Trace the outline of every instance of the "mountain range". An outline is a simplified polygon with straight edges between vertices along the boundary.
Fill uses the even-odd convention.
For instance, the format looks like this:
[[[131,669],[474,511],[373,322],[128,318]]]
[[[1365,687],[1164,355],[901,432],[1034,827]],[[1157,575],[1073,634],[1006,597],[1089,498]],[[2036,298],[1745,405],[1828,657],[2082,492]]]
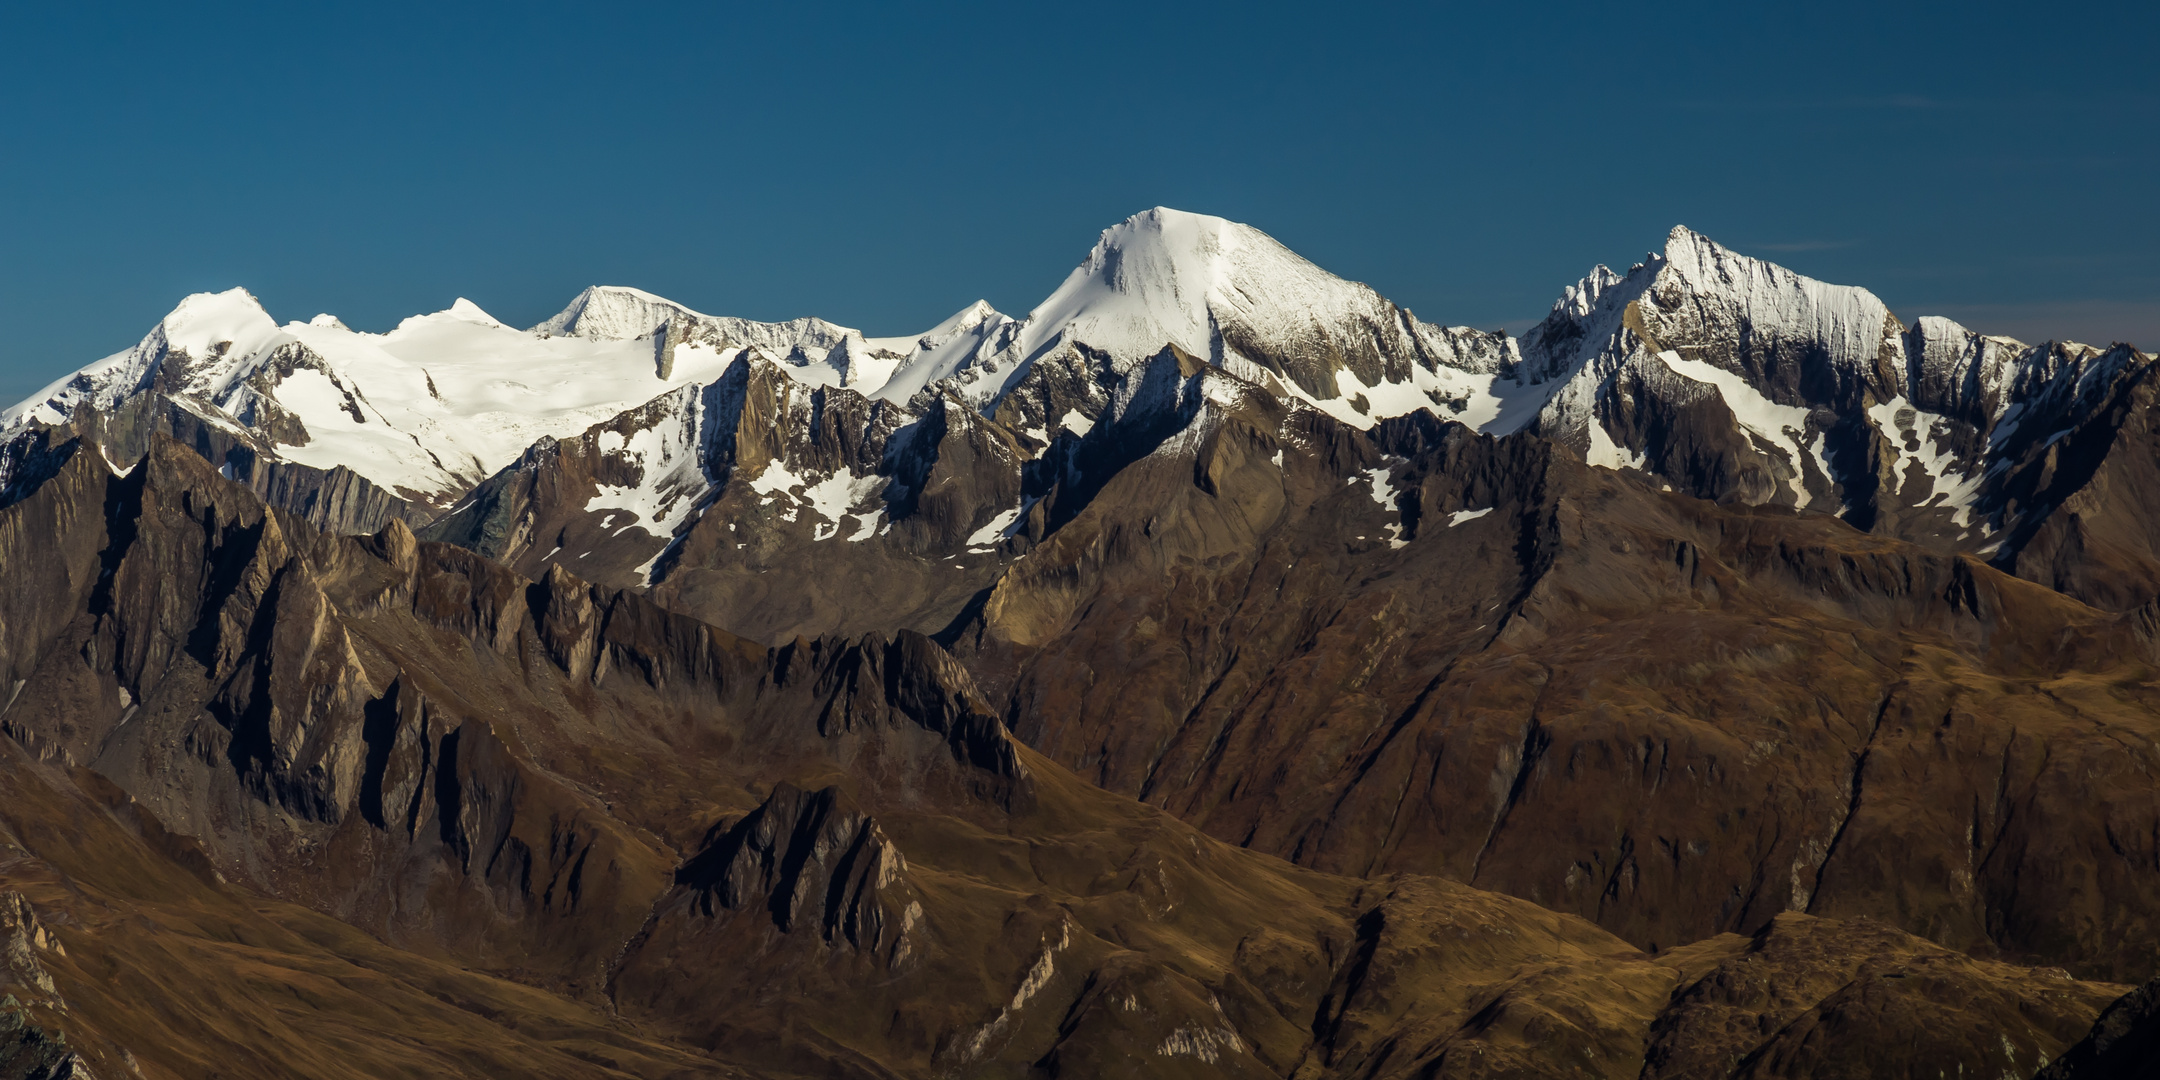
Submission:
[[[1061,286],[1022,319],[974,304],[915,337],[875,338],[813,317],[774,324],[712,315],[631,288],[593,287],[532,330],[508,328],[467,301],[371,335],[327,315],[279,326],[244,290],[190,296],[143,339],[0,414],[0,771],[0,912],[18,1005],[1,1018],[0,1076],[95,1075],[1685,1077],[2144,1075],[2158,1049],[2160,938],[2160,454],[2150,353],[1988,336],[1738,254],[1683,227],[1626,273],[1595,267],[1524,335],[1433,325],[1242,224],[1157,207],[1109,228]]]

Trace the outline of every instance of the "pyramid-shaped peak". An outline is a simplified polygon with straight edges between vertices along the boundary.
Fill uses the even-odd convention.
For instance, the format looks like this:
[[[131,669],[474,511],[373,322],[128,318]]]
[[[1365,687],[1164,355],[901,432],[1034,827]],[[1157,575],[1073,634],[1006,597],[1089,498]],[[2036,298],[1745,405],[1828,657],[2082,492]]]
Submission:
[[[1107,353],[1119,364],[1137,363],[1155,355],[1168,343],[1219,364],[1237,349],[1223,338],[1225,331],[1250,344],[1305,342],[1355,334],[1350,328],[1395,323],[1390,307],[1369,288],[1334,275],[1308,261],[1257,228],[1219,217],[1158,206],[1131,216],[1103,231],[1096,245],[1059,288],[1030,312],[1020,339],[1020,356],[1032,357],[1067,341]]]
[[[1671,319],[1660,340],[1709,334],[1717,326],[1746,326],[1752,341],[1807,341],[1816,343],[1834,366],[1857,372],[1872,372],[1885,349],[1896,351],[1901,328],[1884,303],[1866,289],[1820,281],[1769,261],[1740,254],[1683,225],[1671,230],[1653,290],[1652,332]]]
[[[633,287],[596,285],[584,289],[561,312],[533,328],[533,332],[610,340],[624,340],[647,336],[671,318],[681,315],[700,317],[694,310],[658,295]]]

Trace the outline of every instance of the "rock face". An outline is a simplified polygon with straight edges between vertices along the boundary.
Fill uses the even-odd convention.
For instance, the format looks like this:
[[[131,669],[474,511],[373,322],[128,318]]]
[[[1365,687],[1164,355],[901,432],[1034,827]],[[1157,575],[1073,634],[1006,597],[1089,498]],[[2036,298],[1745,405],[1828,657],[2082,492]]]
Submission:
[[[42,922],[28,899],[20,891],[0,891],[0,966],[0,1054],[0,1077],[9,1080],[95,1080],[83,1056],[69,1045],[66,1032],[52,1025],[55,1015],[65,1015],[68,1007],[40,958],[67,955],[64,947]]]
[[[1653,1028],[1644,1078],[1921,1076],[1962,1071],[1967,1075],[2029,1075],[2085,1029],[2085,1018],[2106,994],[2055,969],[2030,969],[1982,961],[1921,943],[1870,920],[1837,922],[1787,913],[1747,939],[1727,936],[1673,951],[1665,962],[1683,970],[1682,984]],[[1884,1044],[1869,1037],[1884,1029],[1907,1032],[1906,1038]]]
[[[1339,873],[1434,872],[1580,914],[1646,948],[1757,930],[1782,911],[1880,917],[1954,947],[2131,979],[2160,964],[2144,911],[2152,864],[2120,838],[2152,832],[2150,638],[2143,615],[2100,611],[1971,559],[1857,531],[1829,516],[1718,507],[1579,462],[1547,442],[1483,437],[1459,427],[1406,419],[1363,434],[1304,412],[1274,431],[1221,409],[1180,447],[1123,469],[1075,516],[1002,574],[978,617],[951,640],[1025,740],[1105,786],[1158,804],[1221,837]]]
[[[1705,1023],[1748,1062],[1809,1061],[1779,1041],[1801,1014],[1854,1045],[1888,1045],[1947,986],[1985,1006],[1926,1013],[1955,1061],[1990,1062],[2004,1009],[2027,1019],[2014,1053],[2056,1056],[2125,988],[1968,959],[1880,924],[1784,916],[1759,934],[1648,954],[1575,915],[1415,873],[1370,881],[1313,871],[1213,838],[1153,808],[1090,785],[1012,738],[962,663],[914,632],[762,646],[553,566],[537,581],[393,523],[369,538],[338,537],[269,507],[183,446],[161,439],[123,476],[83,441],[52,446],[0,511],[0,554],[14,570],[0,594],[0,673],[13,689],[1,720],[0,917],[14,978],[66,1002],[12,1028],[11,1060],[116,1075],[361,1076],[471,1069],[498,1076],[1218,1076],[1631,1075]],[[1218,431],[1279,406],[1172,355],[1153,365],[1177,409],[1223,411]],[[1779,994],[1750,996],[1726,970],[1775,979]],[[1108,423],[1143,423],[1138,405]]]
[[[132,462],[147,452],[153,440],[163,437],[188,445],[207,460],[220,464],[226,476],[250,487],[265,502],[299,516],[318,527],[343,533],[371,533],[393,518],[417,525],[436,516],[433,508],[399,497],[342,463],[320,468],[283,458],[272,440],[240,426],[208,421],[165,392],[155,376],[146,392],[117,402],[110,413],[86,402],[55,423],[24,423],[0,448],[0,476],[13,476],[20,458],[34,457],[46,447],[79,436],[101,446],[111,462]]]
[[[1021,501],[1027,451],[1015,435],[952,398],[931,396],[904,408],[839,386],[806,386],[760,356],[744,355],[713,384],[685,388],[578,436],[534,448],[519,464],[482,484],[459,509],[421,530],[427,537],[461,544],[534,575],[558,564],[622,587],[652,586],[655,597],[684,610],[734,610],[751,614],[743,629],[764,640],[785,641],[799,634],[860,633],[887,626],[945,626],[988,579]]]
[[[30,1023],[17,1011],[0,1005],[0,1076],[10,1080],[95,1080],[77,1055],[68,1049],[64,1039]]]
[[[2094,483],[2106,460],[2131,488],[2141,459],[2137,396],[2153,360],[2126,345],[2105,349],[2055,341],[2036,347],[1974,333],[1942,318],[1922,318],[1905,327],[1865,290],[1824,284],[1730,251],[1684,228],[1675,228],[1664,251],[1620,277],[1602,268],[1571,290],[1522,344],[1524,379],[1554,387],[1519,424],[1570,446],[1592,463],[1644,472],[1679,490],[1722,503],[1787,506],[1836,514],[1861,529],[1976,555],[2117,611],[2147,596],[2124,578],[2151,575],[2132,525],[2105,527],[2092,556],[2060,536],[2107,485]],[[2037,568],[2068,543],[2074,548],[2051,579]],[[1506,419],[1484,430],[1516,430]]]
[[[2037,1075],[2042,1080],[2119,1080],[2154,1075],[2160,1068],[2160,979],[2155,980],[2113,1002],[2102,1014],[2089,1033]]]

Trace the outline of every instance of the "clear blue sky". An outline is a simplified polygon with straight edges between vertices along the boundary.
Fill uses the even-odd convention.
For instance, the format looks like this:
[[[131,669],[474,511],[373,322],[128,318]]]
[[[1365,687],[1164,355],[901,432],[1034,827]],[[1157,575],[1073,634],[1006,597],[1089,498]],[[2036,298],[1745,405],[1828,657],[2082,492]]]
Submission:
[[[131,344],[186,292],[245,285],[282,321],[329,311],[366,330],[469,297],[508,322],[537,323],[588,283],[636,284],[707,311],[768,319],[816,314],[878,334],[913,332],[980,296],[1017,316],[1052,289],[1105,225],[1158,203],[1254,223],[1332,271],[1368,282],[1428,320],[1519,328],[1595,262],[1630,263],[1679,222],[1817,277],[1872,287],[1902,316],[1947,313],[1988,331],[2160,344],[2160,4],[1062,4],[407,4],[0,4],[0,398],[12,401],[68,369]]]

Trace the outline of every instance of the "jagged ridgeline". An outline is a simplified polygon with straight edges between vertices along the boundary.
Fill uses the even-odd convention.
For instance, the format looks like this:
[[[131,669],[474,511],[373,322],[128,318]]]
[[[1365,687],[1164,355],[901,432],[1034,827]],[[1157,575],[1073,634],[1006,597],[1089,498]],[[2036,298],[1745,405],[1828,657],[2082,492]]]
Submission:
[[[594,289],[533,331],[507,329],[467,302],[374,336],[323,317],[278,328],[244,292],[192,297],[145,340],[8,412],[0,514],[0,766],[8,773],[0,879],[44,937],[22,947],[50,984],[9,1007],[23,1061],[113,1075],[725,1075],[1777,1076],[2003,1074],[2115,1075],[2154,1011],[2124,991],[2160,971],[2160,791],[2153,787],[2160,629],[2147,354],[1985,337],[1732,253],[1683,228],[1626,275],[1596,269],[1523,337],[1431,325],[1242,225],[1160,209],[1115,226],[1051,298],[1018,321],[976,304],[920,336],[880,340],[812,318],[776,325],[708,316],[631,289]]]

